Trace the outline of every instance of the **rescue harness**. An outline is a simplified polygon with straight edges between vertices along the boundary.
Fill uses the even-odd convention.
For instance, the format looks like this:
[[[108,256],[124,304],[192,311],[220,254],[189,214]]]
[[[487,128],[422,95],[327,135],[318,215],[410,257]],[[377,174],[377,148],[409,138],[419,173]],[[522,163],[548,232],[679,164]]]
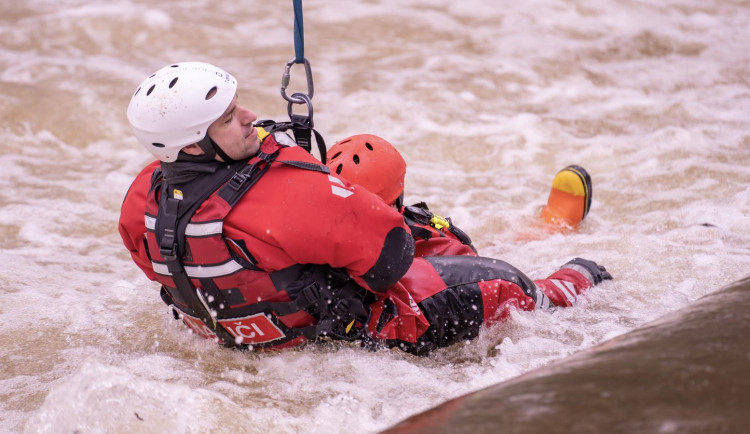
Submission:
[[[238,242],[224,237],[222,233],[223,220],[233,207],[276,162],[302,169],[330,173],[326,165],[277,159],[281,147],[273,136],[282,133],[290,124],[265,124],[276,134],[267,134],[264,140],[277,147],[273,153],[260,152],[252,158],[219,167],[216,171],[180,186],[169,185],[159,168],[153,173],[146,214],[147,242],[154,270],[162,286],[162,298],[193,331],[206,338],[216,338],[227,347],[269,347],[327,336],[347,340],[361,339],[367,332],[372,294],[355,284],[344,271],[321,265],[300,264],[270,273],[259,268],[251,254]],[[308,326],[289,327],[280,319],[290,315],[309,316]],[[254,300],[250,300],[249,287],[253,287]],[[257,293],[270,294],[260,301]]]
[[[477,250],[473,245],[471,238],[465,232],[454,225],[449,217],[445,218],[435,214],[429,210],[425,202],[420,202],[413,205],[404,207],[402,212],[405,222],[410,229],[414,237],[429,240],[435,236],[442,237],[446,237],[446,231],[462,243],[470,247],[476,254]]]

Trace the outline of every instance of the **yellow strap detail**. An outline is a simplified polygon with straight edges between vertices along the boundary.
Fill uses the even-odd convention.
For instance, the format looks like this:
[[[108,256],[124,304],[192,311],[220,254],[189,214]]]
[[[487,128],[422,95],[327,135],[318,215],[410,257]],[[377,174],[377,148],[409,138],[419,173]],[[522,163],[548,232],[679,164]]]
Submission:
[[[347,326],[345,330],[345,333],[348,334],[352,328],[355,322],[355,320],[352,320]]]
[[[442,217],[437,215],[433,215],[433,216],[430,220],[430,222],[435,228],[439,230],[443,228],[444,227],[446,228],[450,228],[450,224],[446,219]]]
[[[255,128],[257,131],[257,135],[260,142],[262,142],[266,137],[270,135],[270,133],[266,131],[263,127],[255,127]]]

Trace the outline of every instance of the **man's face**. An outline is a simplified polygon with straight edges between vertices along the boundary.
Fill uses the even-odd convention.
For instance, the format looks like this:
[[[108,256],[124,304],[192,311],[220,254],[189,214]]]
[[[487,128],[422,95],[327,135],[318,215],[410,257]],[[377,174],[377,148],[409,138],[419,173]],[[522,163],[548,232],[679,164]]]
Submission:
[[[235,160],[241,160],[249,157],[257,153],[260,145],[256,130],[252,123],[257,119],[257,115],[252,111],[247,108],[237,104],[237,98],[236,94],[232,101],[224,113],[208,127],[208,134],[221,149],[231,158]]]

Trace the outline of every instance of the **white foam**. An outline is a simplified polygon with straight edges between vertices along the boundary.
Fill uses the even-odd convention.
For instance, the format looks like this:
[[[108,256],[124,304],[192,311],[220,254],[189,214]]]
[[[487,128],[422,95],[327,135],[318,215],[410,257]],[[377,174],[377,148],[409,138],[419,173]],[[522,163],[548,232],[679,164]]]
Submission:
[[[189,334],[159,300],[158,291],[132,263],[117,234],[119,207],[133,177],[152,159],[133,138],[124,114],[131,93],[145,76],[169,62],[203,59],[224,66],[239,78],[241,100],[267,117],[285,120],[287,107],[278,94],[283,65],[293,56],[291,6],[251,2],[167,2],[147,6],[129,1],[91,2],[29,0],[23,8],[9,7],[10,22],[0,23],[0,113],[5,122],[0,128],[0,355],[0,416],[11,430],[189,431],[374,432],[439,402],[518,375],[643,325],[745,275],[750,267],[749,97],[746,5],[682,0],[678,4],[608,1],[583,6],[555,0],[506,3],[399,0],[305,2],[306,54],[314,67],[316,124],[329,143],[360,131],[377,134],[397,143],[408,163],[406,201],[426,200],[432,209],[467,230],[482,254],[507,260],[534,278],[543,278],[572,257],[580,256],[604,263],[616,279],[589,292],[577,307],[553,312],[513,313],[510,320],[483,332],[480,338],[421,359],[395,351],[367,352],[345,345],[259,355],[234,353]],[[577,232],[528,242],[517,241],[514,235],[527,229],[546,198],[554,172],[572,162],[588,168],[595,182],[591,212]]]
[[[40,409],[25,427],[30,432],[90,431],[103,432],[166,431],[181,432],[210,430],[218,422],[211,408],[224,404],[224,399],[219,395],[206,390],[196,389],[180,382],[165,382],[162,377],[156,381],[147,379],[123,369],[106,365],[91,359],[84,362],[79,371],[51,389]],[[152,357],[149,362],[150,369],[157,368]]]

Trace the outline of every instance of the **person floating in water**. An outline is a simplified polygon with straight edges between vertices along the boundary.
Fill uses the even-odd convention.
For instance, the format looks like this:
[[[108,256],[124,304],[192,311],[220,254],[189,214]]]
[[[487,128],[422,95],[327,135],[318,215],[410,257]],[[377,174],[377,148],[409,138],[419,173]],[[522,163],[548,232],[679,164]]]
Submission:
[[[370,134],[359,134],[342,140],[333,145],[327,154],[331,156],[327,164],[330,170],[351,182],[359,185],[378,195],[387,203],[401,212],[410,228],[416,244],[416,256],[453,255],[477,255],[477,251],[466,233],[453,224],[450,218],[444,218],[431,212],[426,204],[422,202],[404,207],[405,176],[407,165],[401,154],[391,143],[380,137]],[[553,180],[547,204],[542,208],[539,216],[547,231],[565,230],[577,227],[588,214],[591,205],[592,191],[591,177],[582,166],[570,165],[558,172]]]
[[[603,267],[588,259],[574,258],[546,279],[534,281],[505,261],[468,254],[450,255],[415,251],[421,236],[412,230],[418,226],[376,194],[329,169],[284,133],[285,125],[264,123],[265,127],[255,127],[256,113],[237,102],[237,80],[225,70],[200,61],[168,65],[145,79],[133,94],[126,114],[138,141],[159,160],[144,167],[134,180],[122,204],[119,232],[136,265],[151,279],[161,284],[161,297],[194,333],[229,347],[248,349],[280,349],[323,339],[358,341],[369,349],[396,347],[420,356],[478,335],[481,328],[506,318],[511,307],[527,310],[572,305],[583,292],[611,276]]]

